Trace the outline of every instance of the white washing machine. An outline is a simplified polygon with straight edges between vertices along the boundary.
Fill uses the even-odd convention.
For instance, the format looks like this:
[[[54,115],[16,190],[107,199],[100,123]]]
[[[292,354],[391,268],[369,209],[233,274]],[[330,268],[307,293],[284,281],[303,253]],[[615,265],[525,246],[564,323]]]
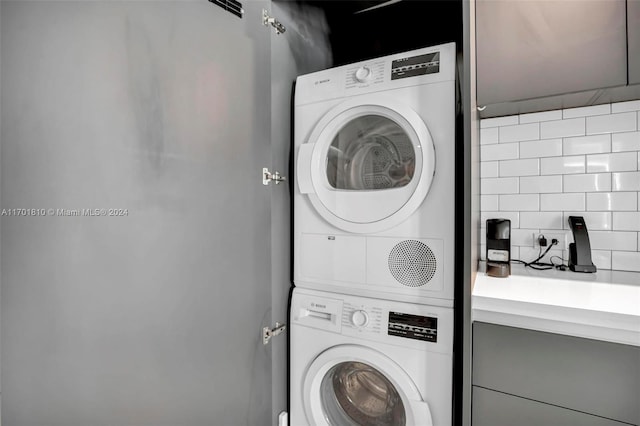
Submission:
[[[405,303],[296,288],[292,297],[290,317],[291,348],[290,363],[290,426],[355,426],[359,425],[418,426],[450,426],[452,419],[452,365],[453,309]]]
[[[378,295],[394,299],[449,307],[453,306],[455,149],[455,43],[451,43],[352,64],[298,77],[295,95],[295,122],[294,265],[294,283],[299,287],[360,295]]]

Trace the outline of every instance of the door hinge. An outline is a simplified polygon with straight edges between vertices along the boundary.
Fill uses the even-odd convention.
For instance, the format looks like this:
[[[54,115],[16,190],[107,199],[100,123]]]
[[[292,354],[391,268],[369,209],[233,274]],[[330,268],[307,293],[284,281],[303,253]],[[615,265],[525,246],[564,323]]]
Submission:
[[[275,181],[276,185],[284,181],[286,181],[286,177],[282,176],[277,170],[273,173],[272,173],[267,169],[269,168],[263,168],[263,179],[262,181],[263,185],[268,185],[271,181]]]
[[[280,334],[286,330],[286,324],[281,323],[276,321],[274,329],[268,326],[262,328],[262,334],[263,344],[266,345],[270,342],[271,338],[276,336]]]
[[[276,34],[281,34],[285,32],[286,30],[285,26],[274,18],[270,16],[268,11],[265,9],[263,9],[263,13],[262,18],[263,25],[267,26],[271,25],[275,30]]]
[[[289,425],[288,416],[288,412],[284,411],[283,411],[279,413],[278,420],[278,426],[287,426]]]

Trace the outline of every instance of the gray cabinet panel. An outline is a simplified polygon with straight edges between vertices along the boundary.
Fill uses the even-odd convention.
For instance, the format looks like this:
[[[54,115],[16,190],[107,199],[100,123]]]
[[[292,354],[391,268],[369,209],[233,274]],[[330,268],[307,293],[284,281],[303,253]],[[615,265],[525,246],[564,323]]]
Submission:
[[[640,424],[640,407],[637,398],[640,393],[640,348],[616,344],[496,325],[476,322],[473,329],[473,384],[487,388],[621,421]]]
[[[627,5],[627,12],[628,44],[629,77],[629,84],[640,84],[640,0],[628,0]]]
[[[478,0],[476,17],[477,31],[477,90],[478,104],[483,105],[534,98],[623,85],[627,83],[625,0],[563,1],[546,1]]]
[[[2,217],[1,294],[2,424],[7,426],[168,425],[270,425],[271,405],[271,346],[264,347],[258,330],[271,322],[271,266],[270,204],[272,189],[261,184],[261,169],[270,165],[270,29],[261,24],[262,8],[270,9],[270,0],[244,2],[245,18],[239,18],[206,1],[1,1],[1,53],[1,203],[4,208],[83,209],[128,208],[128,215],[95,217],[58,216]]]
[[[473,386],[473,395],[472,422],[473,426],[539,426],[543,425],[564,426],[622,426],[626,424],[615,421],[535,401],[485,389]]]

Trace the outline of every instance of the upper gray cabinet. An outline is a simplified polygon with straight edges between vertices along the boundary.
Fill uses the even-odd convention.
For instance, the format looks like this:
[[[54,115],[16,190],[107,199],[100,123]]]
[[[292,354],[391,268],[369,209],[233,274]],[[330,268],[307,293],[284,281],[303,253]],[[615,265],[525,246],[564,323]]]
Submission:
[[[478,106],[531,99],[623,85],[627,85],[627,45],[625,0],[540,1],[536,0],[478,0],[476,8],[477,48],[477,94]],[[636,9],[637,20],[639,1],[629,1]],[[640,65],[636,65],[636,78],[640,80]],[[638,40],[638,29],[636,24],[636,43]]]
[[[640,84],[640,1],[636,0],[629,0],[627,4],[627,12],[628,44],[629,76],[629,84]]]

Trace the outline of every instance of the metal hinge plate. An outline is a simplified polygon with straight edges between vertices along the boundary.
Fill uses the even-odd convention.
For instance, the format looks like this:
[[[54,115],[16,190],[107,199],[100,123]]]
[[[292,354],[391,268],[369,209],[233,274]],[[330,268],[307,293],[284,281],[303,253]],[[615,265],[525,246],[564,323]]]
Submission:
[[[285,26],[274,18],[270,16],[268,11],[265,9],[263,9],[263,14],[262,19],[263,25],[267,26],[270,25],[275,29],[276,34],[281,34],[285,32],[286,30]]]
[[[276,321],[274,328],[268,327],[269,326],[263,327],[262,332],[263,344],[266,345],[270,342],[271,338],[276,336],[280,334],[286,330],[286,324],[281,323]]]
[[[276,185],[284,181],[286,181],[286,177],[282,176],[277,170],[273,173],[272,173],[267,169],[269,168],[264,168],[262,169],[263,175],[263,182],[262,180],[263,185],[267,185],[272,181],[276,183]]]

